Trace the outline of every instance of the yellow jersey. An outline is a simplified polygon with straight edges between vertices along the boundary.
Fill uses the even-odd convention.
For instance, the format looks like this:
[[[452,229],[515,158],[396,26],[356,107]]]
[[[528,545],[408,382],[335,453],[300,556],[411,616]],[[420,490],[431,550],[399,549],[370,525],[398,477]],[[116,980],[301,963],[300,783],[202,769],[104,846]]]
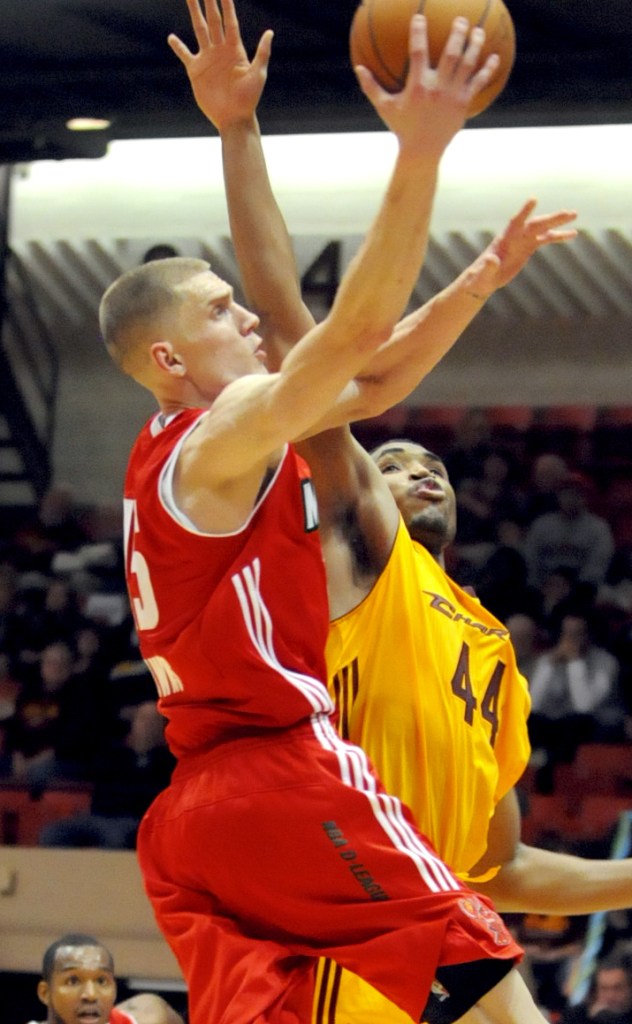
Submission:
[[[386,788],[409,805],[418,826],[452,870],[467,881],[468,873],[486,851],[488,826],[497,802],[516,784],[525,769],[530,753],[527,728],[530,703],[527,682],[518,670],[508,630],[473,597],[456,585],[423,546],[413,541],[401,520],[390,560],[370,593],[355,609],[331,623],[326,652],[330,689],[339,713],[338,731],[366,751]],[[327,962],[319,967],[313,1024],[335,1020],[335,1024],[376,1024],[380,1022],[408,1022],[409,1017],[357,977]]]

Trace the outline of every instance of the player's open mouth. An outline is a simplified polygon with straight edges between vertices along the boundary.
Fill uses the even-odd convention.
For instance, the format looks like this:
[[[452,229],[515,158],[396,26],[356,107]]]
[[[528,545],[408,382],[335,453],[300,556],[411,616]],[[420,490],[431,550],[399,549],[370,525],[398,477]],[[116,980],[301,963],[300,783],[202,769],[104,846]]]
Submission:
[[[428,477],[428,479],[417,483],[412,487],[410,492],[413,497],[420,499],[429,500],[435,502],[442,500],[444,496],[444,492],[434,479]]]

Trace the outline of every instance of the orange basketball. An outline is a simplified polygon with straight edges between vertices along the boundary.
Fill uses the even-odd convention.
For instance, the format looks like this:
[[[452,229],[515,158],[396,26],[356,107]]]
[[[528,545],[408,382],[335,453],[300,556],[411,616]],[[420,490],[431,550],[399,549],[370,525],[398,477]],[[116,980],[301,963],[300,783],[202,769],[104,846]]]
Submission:
[[[364,0],[355,12],[350,31],[350,53],[353,66],[360,64],[366,66],[385,89],[395,93],[404,86],[408,69],[408,48],[410,21],[414,13],[424,13],[427,19],[429,49],[431,64],[436,65],[448,37],[454,17],[461,15],[467,18],[471,26],[477,25],[484,28],[486,35],[482,53],[482,59],[495,52],[501,57],[498,70],[490,82],[474,99],[468,112],[468,118],[480,113],[490,105],[503,89],[509,77],[515,57],[515,31],[511,16],[502,0]]]

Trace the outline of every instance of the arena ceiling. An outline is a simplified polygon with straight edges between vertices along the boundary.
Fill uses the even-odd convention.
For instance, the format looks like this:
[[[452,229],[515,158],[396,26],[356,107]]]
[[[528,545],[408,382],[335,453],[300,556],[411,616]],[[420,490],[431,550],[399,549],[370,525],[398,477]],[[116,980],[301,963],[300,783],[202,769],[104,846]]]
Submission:
[[[165,42],[170,30],[191,41],[185,0],[2,0],[0,7],[0,62],[3,70],[0,97],[0,163],[20,163],[38,159],[101,155],[110,139],[195,136],[207,133],[207,124],[192,102],[184,72]],[[632,3],[620,0],[507,0],[517,29],[518,51],[515,67],[503,96],[474,123],[483,127],[503,126],[622,123],[632,120]],[[348,59],[347,34],[357,0],[240,0],[238,5],[248,52],[266,27],[275,28],[273,60],[261,114],[264,130],[269,133],[357,131],[379,127],[374,114],[358,90]],[[75,116],[105,117],[112,122],[108,133],[68,133],[64,123]]]

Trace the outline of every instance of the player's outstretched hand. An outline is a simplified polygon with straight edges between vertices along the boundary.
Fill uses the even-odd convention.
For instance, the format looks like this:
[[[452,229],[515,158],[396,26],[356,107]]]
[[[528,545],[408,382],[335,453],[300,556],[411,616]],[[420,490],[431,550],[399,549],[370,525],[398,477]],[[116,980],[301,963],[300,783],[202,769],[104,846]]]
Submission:
[[[359,65],[355,70],[362,90],[387,126],[397,136],[401,148],[418,155],[427,154],[430,159],[437,159],[463,124],[471,101],[489,82],[498,68],[499,56],[493,53],[481,64],[481,52],[485,37],[483,29],[476,27],[470,29],[468,21],[462,17],[456,17],[436,69],[430,66],[426,17],[416,14],[411,21],[409,41],[409,69],[404,89],[397,93],[390,93],[382,88],[367,68]]]
[[[520,271],[537,250],[547,245],[566,242],[576,237],[577,229],[567,226],[576,220],[576,211],[564,210],[552,214],[532,215],[538,201],[530,198],[510,221],[504,231],[497,235],[490,244],[467,270],[467,290],[478,298],[485,299],[499,288],[509,283]]]
[[[260,40],[253,61],[249,60],[244,47],[233,0],[221,0],[221,8],[217,0],[204,0],[204,13],[199,0],[186,0],[198,49],[195,54],[174,34],[169,34],[168,43],[185,67],[196,102],[202,111],[220,132],[229,125],[253,116],[265,85],[273,35],[271,30],[265,31]]]

